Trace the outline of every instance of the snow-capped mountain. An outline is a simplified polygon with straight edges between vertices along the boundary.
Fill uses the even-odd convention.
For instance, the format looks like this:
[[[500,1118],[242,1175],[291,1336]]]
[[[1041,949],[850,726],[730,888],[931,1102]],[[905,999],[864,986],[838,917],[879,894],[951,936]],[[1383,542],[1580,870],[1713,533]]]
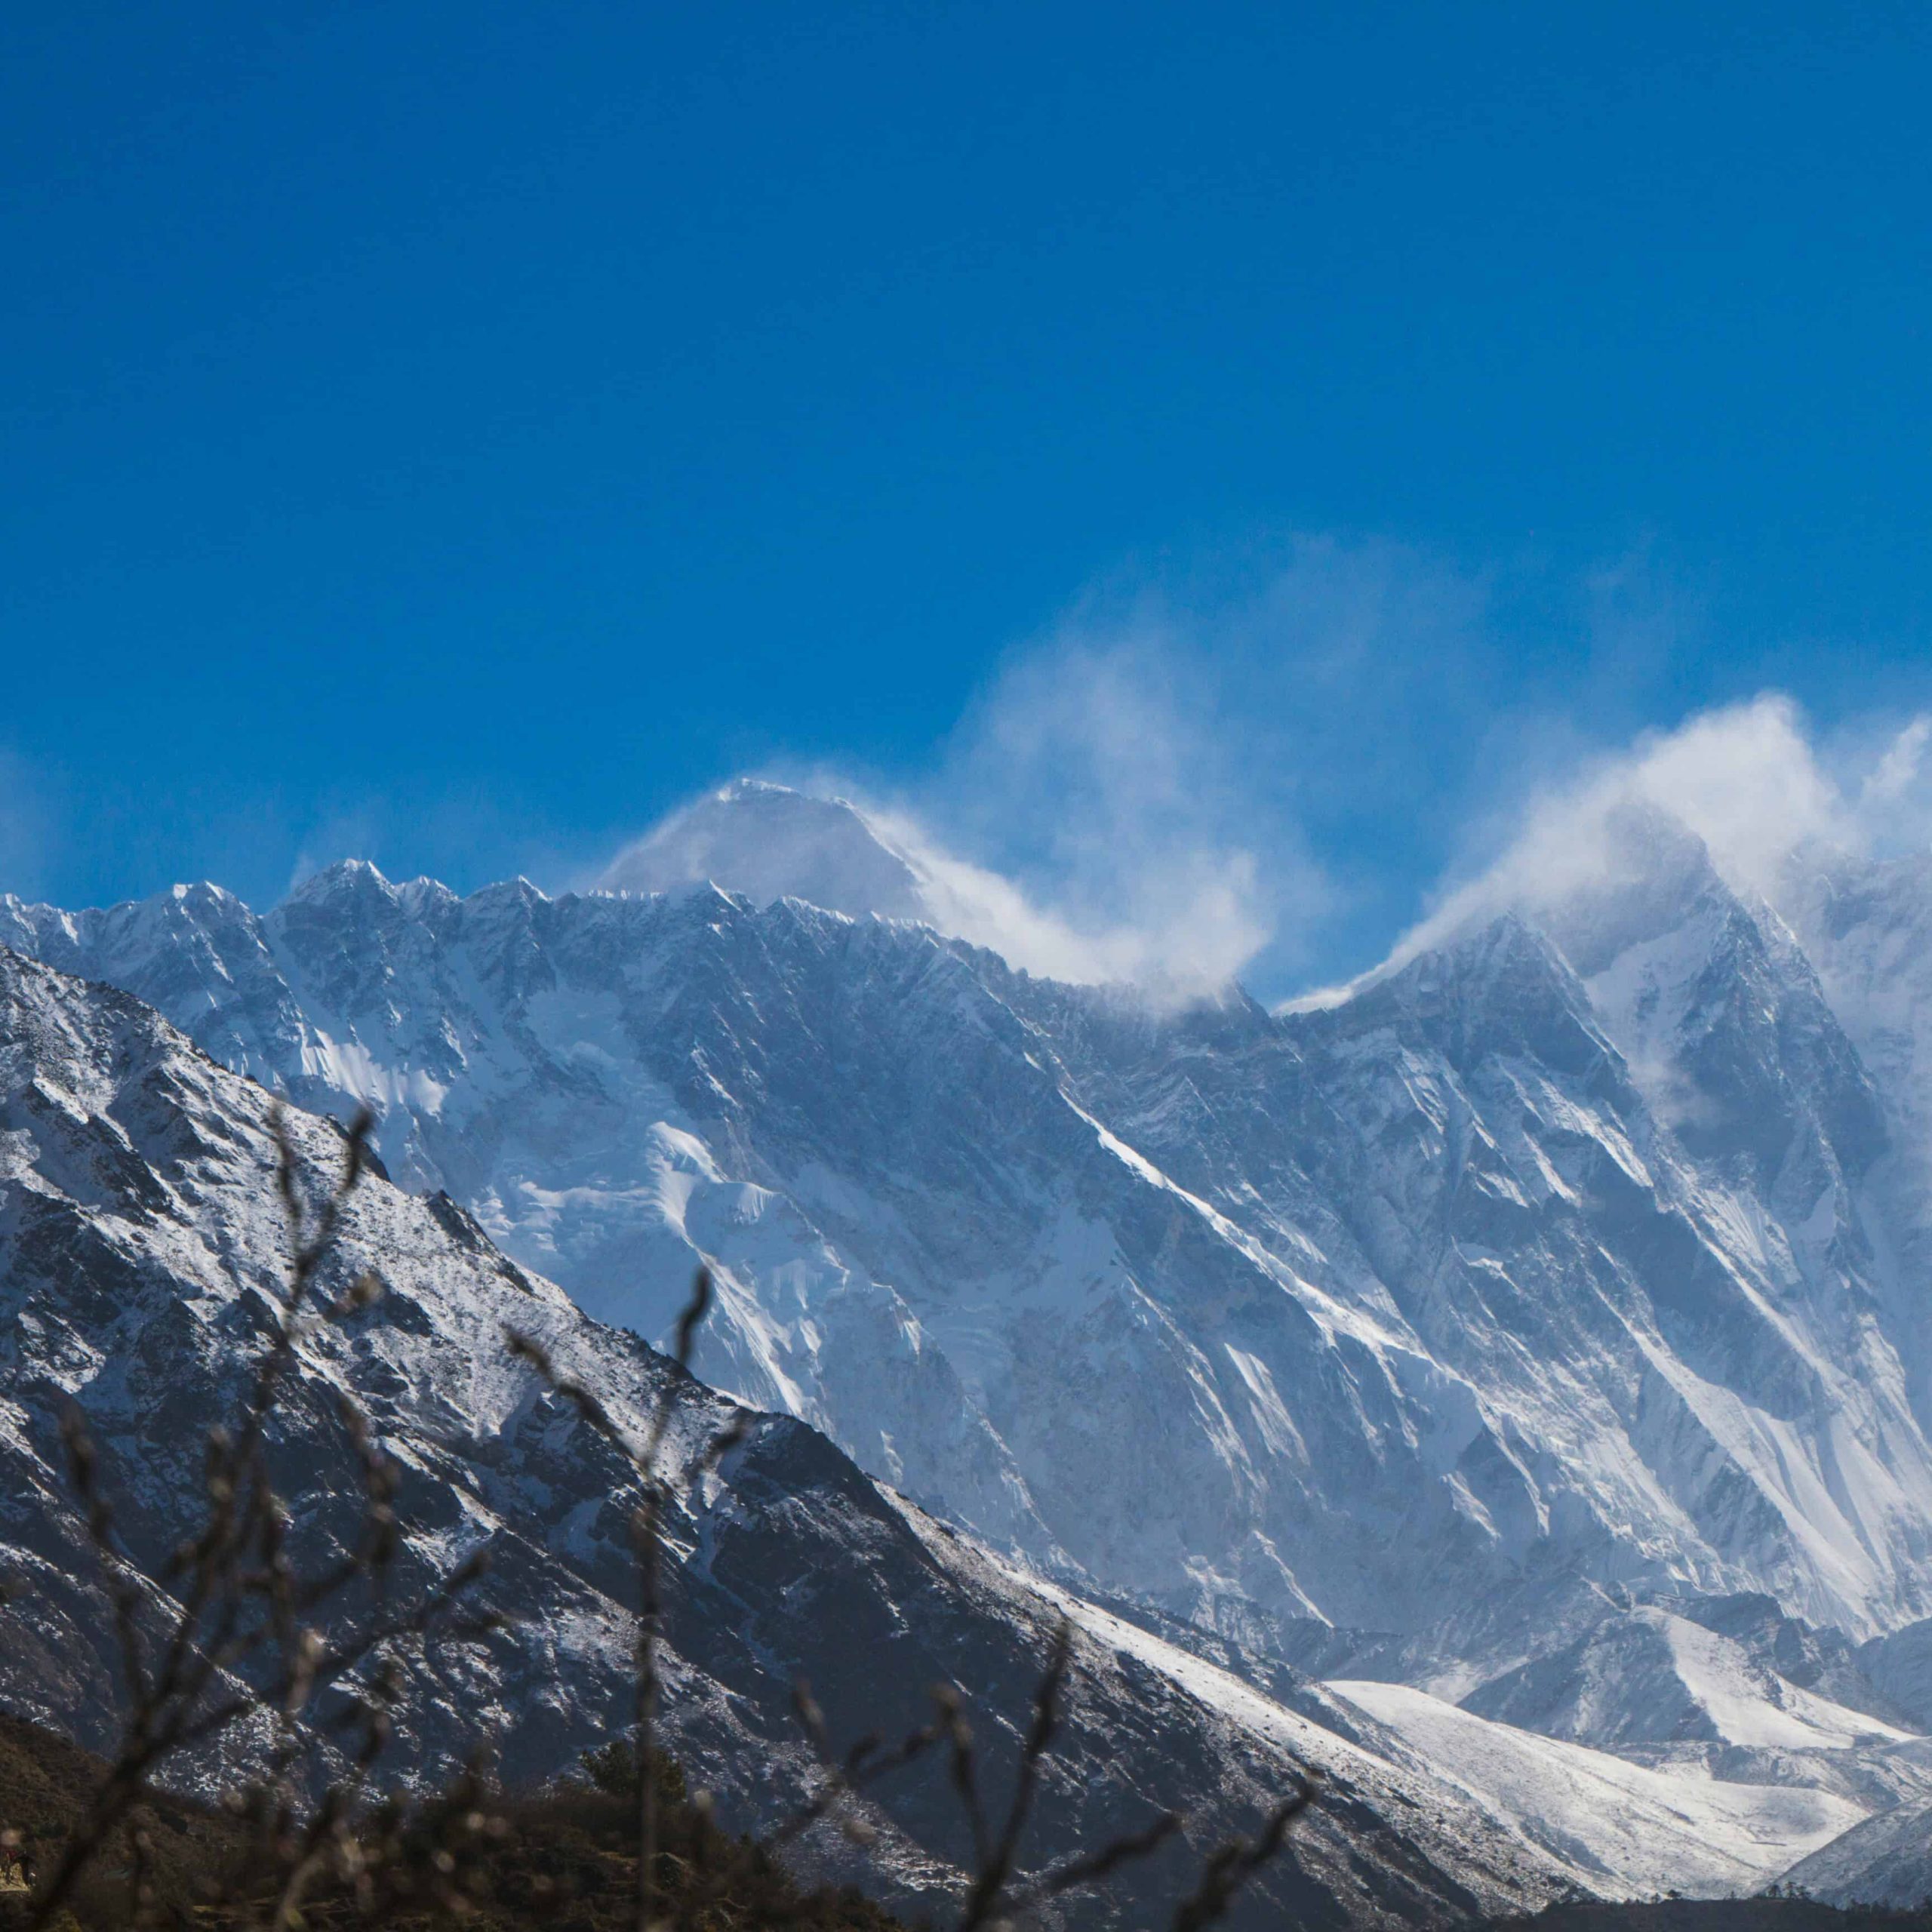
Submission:
[[[1453,1603],[1540,1576],[1775,1595],[1789,1611],[1867,1636],[1931,1610],[1932,1459],[1910,1401],[1860,1187],[1885,1140],[1873,1088],[1789,935],[1728,893],[1687,839],[1643,904],[1565,908],[1553,931],[1505,912],[1321,1012],[1272,1017],[1244,998],[1164,1014],[1119,992],[1037,981],[925,927],[724,894],[549,898],[519,881],[463,899],[351,864],[325,872],[263,918],[208,887],[91,915],[8,905],[0,931],[21,949],[149,998],[220,1058],[324,1111],[376,1105],[383,1156],[405,1186],[448,1189],[517,1260],[557,1279],[593,1315],[659,1334],[699,1253],[718,1266],[727,1304],[703,1371],[719,1386],[823,1426],[866,1466],[1004,1545],[1186,1611],[1417,1630]],[[747,794],[761,826],[784,794]]]
[[[675,1491],[666,1572],[665,1718],[679,1758],[744,1820],[789,1813],[813,1787],[809,1760],[788,1713],[794,1678],[808,1676],[843,1745],[863,1728],[920,1721],[934,1682],[967,1691],[989,1771],[1008,1766],[1055,1624],[1067,1614],[1077,1630],[1065,1733],[1051,1761],[1029,1853],[1044,1863],[1180,1804],[1195,1849],[1260,1814],[1309,1764],[1326,1771],[1332,1796],[1244,1904],[1243,1922],[1429,1924],[1546,1897],[1571,1875],[1527,1841],[1499,1839],[1460,1792],[1434,1780],[1401,1741],[1312,1686],[1282,1680],[1282,1697],[1033,1578],[872,1483],[824,1438],[789,1418],[759,1416],[711,1474],[702,1462],[732,1405],[500,1255],[460,1208],[374,1177],[357,1189],[320,1286],[330,1297],[369,1269],[384,1283],[378,1300],[302,1338],[269,1441],[299,1570],[316,1574],[355,1543],[364,1500],[357,1456],[337,1397],[352,1392],[396,1472],[402,1543],[387,1589],[407,1605],[483,1549],[494,1566],[467,1601],[511,1619],[485,1638],[435,1640],[408,1657],[393,1765],[432,1775],[485,1742],[511,1777],[549,1774],[629,1719],[635,1577],[627,1527],[635,1478],[607,1441],[510,1355],[505,1329],[536,1335],[638,1440],[669,1377],[678,1396],[663,1465]],[[114,1731],[113,1618],[63,1463],[59,1412],[77,1399],[99,1441],[118,1531],[152,1614],[168,1611],[169,1556],[196,1518],[199,1460],[210,1423],[238,1414],[285,1277],[286,1253],[266,1091],[217,1066],[139,1001],[0,951],[0,1700],[98,1744]],[[955,1884],[964,1829],[937,1764],[878,1795],[873,1881],[916,1898]],[[1069,1925],[1118,1924],[1143,1899],[1184,1889],[1180,1848],[1069,1911]],[[326,1121],[295,1113],[288,1124],[304,1168],[320,1184],[340,1168],[343,1139]]]
[[[886,835],[877,824],[846,799],[814,797],[764,781],[743,778],[696,801],[623,852],[606,868],[599,883],[609,890],[643,894],[672,893],[716,881],[761,904],[787,895],[839,912],[944,923],[943,903],[915,857]]]
[[[1922,1413],[1932,1401],[1932,1299],[1922,1287],[1932,1277],[1932,859],[1924,856],[1873,860],[1827,848],[1808,848],[1793,855],[1779,882],[1778,901],[1868,1071],[1886,1117],[1885,1144],[1869,1182],[1881,1224],[1890,1238],[1889,1272],[1896,1286],[1886,1315],[1910,1366],[1914,1398]]]
[[[915,858],[851,806],[737,786],[628,857],[619,890],[551,898],[521,881],[469,895],[339,866],[261,915],[212,886],[81,914],[0,901],[0,943],[149,999],[219,1059],[321,1112],[375,1106],[383,1159],[404,1187],[447,1190],[509,1254],[601,1319],[660,1336],[699,1255],[717,1269],[722,1306],[698,1367],[716,1386],[824,1429],[868,1471],[1078,1592],[1118,1592],[1339,1679],[1398,1681],[1595,1748],[1660,1749],[1872,1805],[1912,1787],[1910,1713],[1845,1660],[1932,1612],[1932,1450],[1927,1437],[1932,1100],[1916,1020],[1932,1002],[1897,983],[1932,910],[1932,874],[1908,868],[1852,888],[1811,854],[1772,906],[1731,888],[1691,834],[1653,811],[1618,814],[1589,883],[1491,904],[1319,1009],[1270,1014],[1237,990],[1185,1005],[1034,977],[940,929]],[[1763,1601],[1786,1636],[1716,1631],[1702,1605]],[[1637,1737],[1666,1663],[1681,1737]],[[1749,1681],[1758,1741],[1712,1711]],[[1778,1642],[1804,1657],[1788,1677],[1752,1646]],[[1854,1775],[1847,1752],[1908,1766]]]

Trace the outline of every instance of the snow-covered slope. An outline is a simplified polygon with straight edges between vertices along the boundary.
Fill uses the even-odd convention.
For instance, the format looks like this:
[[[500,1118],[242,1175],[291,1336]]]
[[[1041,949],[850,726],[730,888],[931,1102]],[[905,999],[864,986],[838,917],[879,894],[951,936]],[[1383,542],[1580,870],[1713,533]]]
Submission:
[[[872,1482],[821,1435],[789,1419],[760,1416],[712,1476],[696,1466],[731,1405],[683,1378],[666,1463],[677,1495],[666,1575],[667,1717],[680,1756],[740,1818],[768,1817],[796,1803],[808,1772],[788,1712],[794,1678],[807,1675],[840,1735],[918,1720],[934,1682],[959,1684],[972,1698],[989,1768],[1008,1763],[1055,1621],[1070,1608],[1080,1629],[1065,1730],[1048,1779],[1032,1854],[1044,1860],[1179,1804],[1197,1845],[1257,1814],[1302,1764],[1324,1767],[1332,1792],[1282,1865],[1263,1875],[1242,1923],[1434,1923],[1549,1895],[1552,1864],[1494,1835],[1467,1801],[1307,1686],[1284,1703],[1003,1561]],[[137,1001],[0,950],[0,1569],[24,1587],[0,1607],[0,1698],[98,1743],[112,1725],[112,1622],[61,1465],[58,1411],[78,1399],[100,1441],[118,1530],[158,1610],[166,1606],[168,1559],[192,1518],[205,1430],[235,1409],[272,1317],[285,1256],[266,1091],[217,1066]],[[386,1290],[374,1303],[302,1340],[272,1434],[271,1462],[292,1507],[291,1549],[308,1570],[352,1543],[362,1508],[358,1460],[337,1398],[351,1390],[397,1471],[403,1545],[389,1588],[405,1604],[482,1549],[495,1561],[475,1599],[512,1619],[481,1643],[433,1642],[410,1663],[397,1729],[399,1767],[431,1774],[485,1735],[512,1776],[549,1773],[628,1718],[633,1638],[629,1471],[568,1404],[550,1398],[504,1348],[506,1327],[537,1334],[636,1437],[675,1369],[632,1337],[590,1322],[557,1287],[515,1266],[448,1198],[414,1197],[379,1177],[358,1188],[321,1287],[331,1295],[372,1267]],[[961,1827],[938,1766],[882,1796],[881,1874],[915,1894],[950,1884]],[[1137,1922],[1140,1902],[1180,1883],[1174,1857],[1078,1909],[1075,1924]],[[334,1172],[342,1140],[327,1122],[297,1113],[290,1129],[309,1173]]]
[[[847,800],[811,796],[763,781],[743,778],[696,801],[645,838],[627,848],[606,869],[600,882],[608,890],[646,894],[672,893],[711,882],[761,905],[789,895],[832,911],[935,922],[940,909],[916,858],[894,842],[878,823]]]
[[[1659,1606],[1639,1605],[1597,1625],[1577,1642],[1494,1678],[1461,1701],[1463,1709],[1543,1734],[1603,1747],[1707,1743],[1769,1751],[1815,1752],[1895,1743],[1915,1733],[1796,1685],[1757,1660],[1735,1639]]]
[[[1922,1907],[1932,1897],[1932,1799],[1922,1799],[1882,1812],[1859,1824],[1789,1869],[1783,1881],[1829,1903],[1846,1905],[1869,1903],[1908,1908]]]
[[[1817,971],[1826,995],[1869,1072],[1884,1110],[1887,1131],[1884,1147],[1866,1183],[1873,1216],[1884,1232],[1880,1256],[1888,1287],[1886,1323],[1906,1362],[1914,1397],[1922,1411],[1932,1404],[1932,1301],[1924,1285],[1932,1275],[1932,856],[1871,860],[1817,845],[1792,854],[1777,888],[1780,906]]]
[[[1437,1774],[1457,1783],[1534,1847],[1564,1861],[1580,1887],[1610,1897],[1651,1895],[1675,1887],[1700,1897],[1742,1894],[1758,1889],[1793,1863],[1860,1822],[1860,1807],[1824,1792],[1663,1774],[1611,1755],[1481,1719],[1412,1687],[1367,1681],[1340,1681],[1328,1687],[1369,1712],[1414,1748]]]

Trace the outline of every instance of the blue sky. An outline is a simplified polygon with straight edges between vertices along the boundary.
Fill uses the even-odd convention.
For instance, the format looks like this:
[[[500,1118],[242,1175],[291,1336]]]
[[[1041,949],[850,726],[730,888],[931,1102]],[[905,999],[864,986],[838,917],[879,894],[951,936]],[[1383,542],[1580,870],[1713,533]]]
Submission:
[[[1135,694],[1115,723],[1162,734],[1168,789],[1136,822],[1247,835],[1259,861],[1320,874],[1281,971],[1328,975],[1367,963],[1518,789],[1555,765],[1771,686],[1792,694],[1823,737],[1924,701],[1932,343],[1927,337],[1932,14],[1921,7],[879,5],[70,5],[17,17],[0,77],[5,491],[0,492],[0,886],[82,903],[208,875],[269,901],[301,866],[352,852],[468,887],[512,871],[566,882],[697,787],[740,769],[835,770],[927,811],[971,854],[1052,884],[1099,771],[1083,676]],[[1030,719],[1060,719],[1069,741],[1029,745],[1031,785],[1004,787]]]

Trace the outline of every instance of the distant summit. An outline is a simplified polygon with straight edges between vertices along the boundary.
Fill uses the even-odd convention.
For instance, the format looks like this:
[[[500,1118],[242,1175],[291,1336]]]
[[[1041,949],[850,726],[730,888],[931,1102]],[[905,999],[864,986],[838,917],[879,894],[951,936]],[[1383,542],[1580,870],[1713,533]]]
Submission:
[[[619,854],[598,881],[605,889],[640,893],[675,892],[709,881],[763,906],[788,897],[858,918],[870,914],[931,922],[934,916],[920,869],[860,808],[843,798],[817,797],[768,781],[740,777],[694,801]]]

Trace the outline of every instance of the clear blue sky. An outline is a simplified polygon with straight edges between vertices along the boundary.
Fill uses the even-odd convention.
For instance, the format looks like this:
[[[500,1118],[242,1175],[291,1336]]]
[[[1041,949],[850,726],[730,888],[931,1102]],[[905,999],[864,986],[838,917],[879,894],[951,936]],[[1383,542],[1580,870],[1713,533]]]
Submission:
[[[1697,619],[1619,678],[1590,672],[1585,731],[1623,731],[1775,682],[1824,717],[1915,701],[1927,642],[1932,11],[1921,5],[63,5],[14,10],[0,66],[0,386],[7,462],[0,502],[0,854],[13,887],[78,903],[208,874],[272,900],[298,860],[355,850],[467,887],[515,869],[567,872],[711,779],[779,757],[918,774],[999,661],[1098,580],[1187,575],[1198,558],[1317,532],[1408,546],[1454,572],[1561,585],[1638,554]],[[1392,903],[1432,873],[1472,776],[1442,745],[1417,746],[1414,784],[1311,813],[1324,862],[1389,879]],[[1561,595],[1510,601],[1479,675],[1558,709],[1589,648]],[[1356,733],[1379,731],[1372,664],[1340,710]],[[1398,747],[1429,719],[1397,703],[1385,721]]]

